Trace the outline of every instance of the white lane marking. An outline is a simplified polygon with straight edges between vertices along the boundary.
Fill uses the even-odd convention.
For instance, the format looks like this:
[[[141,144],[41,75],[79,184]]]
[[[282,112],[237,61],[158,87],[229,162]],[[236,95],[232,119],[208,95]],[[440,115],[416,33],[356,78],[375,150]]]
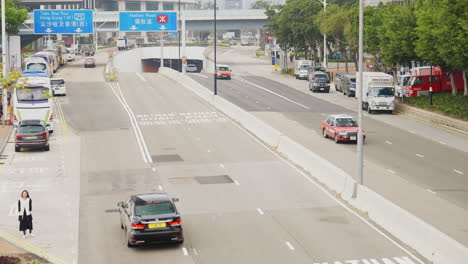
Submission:
[[[115,89],[114,87],[110,82],[109,85],[123,107],[127,113],[130,119],[132,127],[133,132],[134,131],[136,139],[143,157],[144,162],[147,163],[152,163],[152,158],[150,154],[139,126],[135,116],[125,99],[118,83],[117,83]]]
[[[239,186],[240,186],[240,183],[238,181],[234,180],[233,180],[236,185]]]
[[[136,74],[140,79],[142,82],[148,82],[146,80],[140,73],[136,72]]]
[[[410,130],[409,132],[413,134],[417,134],[415,132]]]
[[[257,208],[257,210],[260,215],[264,215],[264,212],[259,208]]]
[[[447,143],[440,141],[439,143],[443,145],[446,145]]]
[[[464,173],[455,169],[453,171],[459,174],[463,175]]]
[[[158,189],[161,191],[163,191],[163,189],[162,185],[158,185]]]
[[[421,158],[424,158],[424,155],[423,155],[416,153],[416,157],[417,156]]]
[[[210,153],[212,151],[208,149],[207,152]]]
[[[290,250],[295,250],[295,249],[289,241],[285,241],[285,243],[288,247]]]
[[[198,137],[195,139],[198,141],[200,141],[200,138]]]
[[[251,82],[239,77],[233,77],[236,79],[249,85],[268,92],[277,96],[285,100],[302,107],[307,109],[311,109],[310,108],[304,105],[290,99],[277,93],[276,93],[261,86]]]
[[[326,114],[322,113],[319,115],[326,117]]]
[[[192,249],[194,253],[194,255],[198,256],[198,253],[196,249],[194,248]]]
[[[198,73],[196,75],[206,79],[210,78],[202,74]]]
[[[387,170],[387,171],[393,174],[395,174],[395,171],[394,171],[390,169]]]
[[[247,135],[279,159],[296,171],[301,175],[308,181],[319,189],[343,208],[352,214],[366,224],[376,232],[410,256],[420,264],[425,264],[422,260],[417,257],[411,252],[382,231],[362,216],[357,213],[347,205],[343,202],[339,200],[333,195],[324,187],[315,181],[302,171],[298,168],[291,162],[285,159],[265,145],[257,138],[237,123],[231,121],[231,125],[232,124],[237,127]]]
[[[219,166],[224,169],[225,168],[224,164],[220,163],[220,165]]]
[[[438,194],[436,192],[429,189],[427,189],[427,191],[433,194]]]
[[[183,249],[182,247],[183,254],[184,256],[188,256],[188,250],[184,247]]]
[[[156,172],[156,168],[153,167],[152,170],[154,172]]]
[[[257,104],[259,104],[259,101],[256,101]]]
[[[386,143],[392,145],[393,143],[389,141],[385,141]]]

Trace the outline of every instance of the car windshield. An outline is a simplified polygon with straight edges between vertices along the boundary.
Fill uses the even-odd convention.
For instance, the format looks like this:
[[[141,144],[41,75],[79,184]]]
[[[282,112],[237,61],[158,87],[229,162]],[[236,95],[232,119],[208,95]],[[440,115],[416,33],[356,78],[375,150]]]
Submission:
[[[229,68],[227,67],[218,67],[218,70],[221,71],[229,71]]]
[[[357,82],[356,81],[356,78],[350,78],[350,82],[353,83]]]
[[[94,61],[94,58],[86,58],[86,61]]]
[[[171,202],[155,202],[153,203],[137,203],[135,207],[135,213],[137,216],[154,215],[166,214],[170,214],[175,212],[175,210]]]
[[[49,90],[47,87],[38,87],[30,88],[26,87],[23,89],[18,89],[16,90],[17,96],[17,100],[20,101],[39,101],[48,100],[48,96]]]
[[[188,64],[190,65],[187,65],[187,67],[196,67],[196,66],[192,64]]]
[[[42,63],[31,63],[27,65],[27,70],[45,70],[46,68],[46,64]]]
[[[326,74],[317,74],[316,73],[315,78],[320,79],[328,79],[328,75]]]
[[[40,133],[45,131],[45,128],[41,125],[22,125],[24,126],[20,126],[18,130],[18,133]]]
[[[377,97],[385,97],[394,96],[394,88],[390,87],[373,87],[370,94]]]
[[[336,118],[335,126],[338,127],[358,127],[358,125],[356,121],[352,118],[338,118],[337,120]]]
[[[307,70],[312,66],[308,65],[301,65],[300,68],[300,70]]]
[[[64,80],[51,80],[51,85],[63,85],[64,84]]]

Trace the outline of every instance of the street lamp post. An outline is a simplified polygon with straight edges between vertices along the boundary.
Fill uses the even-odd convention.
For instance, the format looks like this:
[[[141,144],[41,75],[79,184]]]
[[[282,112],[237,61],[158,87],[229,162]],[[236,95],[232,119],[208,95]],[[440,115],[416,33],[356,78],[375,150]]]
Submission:
[[[327,52],[326,48],[327,38],[326,34],[324,34],[324,49],[323,47],[324,53],[323,51],[324,55],[324,64],[323,66],[326,70],[327,66]],[[326,11],[327,4],[326,0],[323,0],[324,12]]]
[[[358,63],[359,63],[358,67],[359,71],[358,76],[358,91],[359,89],[358,98],[358,132],[357,155],[357,183],[361,185],[363,184],[363,137],[362,108],[363,86],[363,40],[364,6],[364,0],[359,0],[359,52],[358,50],[359,56]],[[357,186],[355,186],[353,196],[356,196],[357,192]]]
[[[217,29],[216,10],[216,0],[214,0],[214,71],[214,95],[217,95],[217,50],[216,52],[217,46],[217,34],[216,36]]]
[[[178,28],[179,32],[178,37],[178,52],[179,72],[182,72],[182,68],[181,53],[181,36],[182,32],[181,27],[181,5],[181,1],[179,0],[178,3],[178,10],[179,24]]]
[[[7,76],[7,63],[6,65],[7,58],[7,54],[6,28],[5,9],[6,5],[5,4],[5,0],[1,0],[1,14],[2,36],[2,54],[3,72],[2,70],[3,76],[1,77],[6,78]],[[3,109],[3,125],[7,124],[6,123],[6,119],[5,117],[7,113],[7,108],[8,104],[7,99],[7,87],[1,87],[1,89],[3,89],[2,95]]]

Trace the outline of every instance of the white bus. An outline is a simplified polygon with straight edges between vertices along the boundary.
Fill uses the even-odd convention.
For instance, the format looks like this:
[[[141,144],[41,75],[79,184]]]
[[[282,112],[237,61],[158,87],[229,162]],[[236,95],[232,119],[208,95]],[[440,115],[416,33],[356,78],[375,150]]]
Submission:
[[[50,82],[50,78],[44,77],[31,77],[22,80],[25,84],[25,89],[15,89],[13,95],[13,119],[15,127],[17,126],[19,121],[24,120],[43,120],[51,134],[53,131],[53,118],[54,114],[52,100],[52,92]]]

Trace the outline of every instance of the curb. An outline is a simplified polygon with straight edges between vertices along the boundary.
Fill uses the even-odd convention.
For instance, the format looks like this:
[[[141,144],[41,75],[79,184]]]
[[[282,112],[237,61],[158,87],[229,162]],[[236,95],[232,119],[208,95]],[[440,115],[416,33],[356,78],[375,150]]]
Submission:
[[[302,168],[316,180],[327,187],[329,192],[336,192],[344,200],[356,209],[368,214],[371,220],[407,245],[413,248],[420,254],[434,264],[456,264],[465,263],[468,258],[468,248],[441,231],[393,203],[374,191],[364,186],[356,184],[355,180],[348,174],[295,141],[284,135],[266,123],[221,97],[215,96],[202,85],[185,75],[163,67],[160,73],[171,79],[219,110],[239,124],[269,147],[275,150],[296,166]],[[412,255],[409,251],[400,246],[407,254]]]
[[[3,142],[1,143],[0,148],[0,154],[3,154],[3,152],[7,144],[13,130],[13,125],[11,125],[7,136]]]

